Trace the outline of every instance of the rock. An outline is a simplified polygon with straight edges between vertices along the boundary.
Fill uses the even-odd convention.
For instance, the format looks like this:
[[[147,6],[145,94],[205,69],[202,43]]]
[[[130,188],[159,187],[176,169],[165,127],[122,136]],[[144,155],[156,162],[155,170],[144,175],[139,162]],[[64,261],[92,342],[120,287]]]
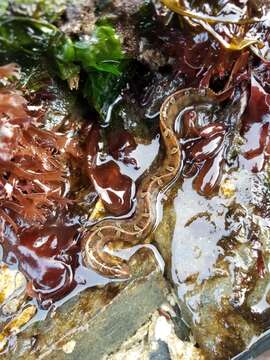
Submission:
[[[10,340],[10,336],[14,338],[29,321],[33,318],[37,311],[37,310],[36,306],[32,305],[26,307],[9,322],[4,326],[0,334],[0,353],[2,353],[7,347]]]
[[[159,269],[152,251],[143,247],[131,258],[131,266],[134,276],[130,282],[112,283],[102,288],[89,289],[79,294],[57,309],[45,320],[34,323],[17,336],[16,351],[7,353],[5,359],[22,359],[33,360],[38,358],[49,359],[55,358],[59,360],[68,358],[77,360],[84,359],[98,360],[104,355],[114,351],[146,321],[151,313],[165,300],[167,292],[167,286]]]
[[[65,13],[65,17],[64,21],[62,20],[61,26],[61,30],[68,34],[89,34],[93,31],[95,24],[96,20],[95,9],[95,0],[90,0],[84,1],[80,0],[78,1],[72,1],[66,6]]]
[[[270,351],[267,351],[267,352],[263,354],[258,357],[257,356],[257,360],[268,360],[270,357]]]
[[[8,316],[14,315],[18,311],[20,306],[26,298],[26,280],[23,274],[19,271],[14,269],[10,269],[6,264],[0,264],[0,303],[1,313],[0,311],[1,318]]]
[[[269,248],[268,187],[265,175],[255,175],[242,170],[231,172],[229,178],[225,175],[222,181],[219,195],[209,199],[199,196],[192,187],[192,183],[186,179],[182,187],[178,185],[177,196],[166,204],[163,212],[164,217],[155,235],[155,240],[162,255],[167,264],[170,258],[172,248],[172,268],[167,267],[167,275],[175,282],[182,316],[191,329],[192,334],[208,359],[228,359],[244,351],[255,337],[263,333],[269,326]]]
[[[154,312],[148,322],[143,327],[139,329],[137,333],[125,343],[123,344],[118,352],[110,356],[106,356],[103,360],[127,360],[125,359],[134,360],[204,360],[204,358],[200,351],[190,342],[184,342],[177,337],[175,331],[174,324],[171,318],[172,314],[172,310],[168,302],[165,302],[159,310]],[[166,311],[161,309],[168,309]]]
[[[168,346],[165,341],[158,340],[157,343],[157,350],[154,351],[149,354],[149,360],[169,360],[171,359],[169,350]]]

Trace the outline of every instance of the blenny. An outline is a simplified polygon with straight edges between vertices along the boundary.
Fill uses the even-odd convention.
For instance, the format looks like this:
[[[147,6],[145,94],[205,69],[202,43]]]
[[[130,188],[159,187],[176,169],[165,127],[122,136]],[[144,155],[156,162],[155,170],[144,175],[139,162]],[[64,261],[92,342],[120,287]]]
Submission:
[[[136,196],[136,209],[133,215],[130,219],[105,219],[96,224],[86,231],[82,239],[82,253],[85,265],[92,268],[97,272],[107,277],[125,279],[129,277],[130,273],[128,265],[124,260],[105,251],[105,246],[114,241],[126,243],[131,246],[142,243],[155,227],[156,222],[158,197],[162,193],[166,193],[171,187],[180,174],[183,163],[182,149],[179,140],[175,131],[175,123],[181,121],[185,111],[189,111],[198,104],[204,104],[217,101],[215,94],[210,90],[202,89],[202,90],[190,88],[178,91],[167,98],[163,104],[160,111],[160,132],[164,143],[165,151],[165,156],[162,165],[153,173],[146,175],[139,186]]]

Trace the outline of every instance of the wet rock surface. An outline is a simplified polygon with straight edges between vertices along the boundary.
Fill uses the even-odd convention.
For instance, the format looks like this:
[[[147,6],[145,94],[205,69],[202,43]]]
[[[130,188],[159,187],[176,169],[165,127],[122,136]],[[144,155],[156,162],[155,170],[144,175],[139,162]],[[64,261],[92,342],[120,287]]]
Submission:
[[[169,295],[166,300],[158,310],[153,313],[147,322],[137,332],[137,333],[121,346],[117,353],[104,357],[103,360],[119,360],[130,359],[135,360],[139,359],[148,360],[204,360],[204,357],[200,350],[196,348],[192,342],[186,342],[182,340],[177,336],[174,321],[177,316],[175,312],[175,302],[172,295]]]
[[[168,290],[155,258],[149,249],[142,249],[131,259],[131,266],[134,272],[134,278],[129,282],[108,285],[103,288],[86,290],[48,315],[46,320],[42,320],[34,323],[18,335],[16,343],[4,357],[6,359],[35,359],[40,358],[49,359],[53,358],[62,359],[100,359],[103,355],[114,351],[146,321],[151,313],[165,301]]]
[[[261,210],[268,198],[268,189],[265,176],[254,174],[242,170],[231,173],[229,178],[225,175],[222,181],[218,197],[206,199],[197,194],[189,180],[179,185],[173,202],[168,202],[164,210],[163,220],[155,234],[155,241],[165,260],[172,258],[171,262],[172,266],[167,266],[167,275],[176,285],[182,317],[190,327],[194,339],[204,351],[207,359],[227,359],[246,349],[255,338],[268,328],[269,294],[269,276],[268,272],[269,250],[269,233],[268,216],[262,215]],[[171,247],[163,244],[171,243],[167,238],[171,236],[172,242]]]

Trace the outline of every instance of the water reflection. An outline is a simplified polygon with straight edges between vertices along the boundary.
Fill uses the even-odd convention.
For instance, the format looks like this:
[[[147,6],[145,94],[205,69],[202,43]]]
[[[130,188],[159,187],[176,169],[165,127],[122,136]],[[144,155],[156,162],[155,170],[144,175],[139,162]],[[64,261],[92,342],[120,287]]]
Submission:
[[[172,240],[172,278],[176,285],[184,319],[186,320],[200,345],[209,355],[212,348],[215,355],[225,359],[244,350],[253,338],[269,328],[269,315],[270,311],[269,292],[269,257],[268,252],[270,228],[268,192],[264,174],[257,174],[241,169],[234,169],[224,173],[221,182],[218,194],[210,199],[198,194],[192,183],[192,179],[185,179],[173,202],[176,216],[176,223]],[[229,333],[236,334],[228,341]],[[219,341],[216,340],[216,334],[219,334]],[[224,350],[225,343],[228,349]]]
[[[218,245],[218,241],[224,236],[228,236],[228,231],[225,230],[226,200],[225,203],[218,197],[208,200],[198,194],[192,187],[192,181],[188,179],[184,182],[183,187],[179,192],[174,202],[174,206],[176,211],[176,223],[172,246],[173,279],[182,288],[180,284],[196,277],[199,283],[213,275],[215,264],[219,255],[224,253],[222,247]]]

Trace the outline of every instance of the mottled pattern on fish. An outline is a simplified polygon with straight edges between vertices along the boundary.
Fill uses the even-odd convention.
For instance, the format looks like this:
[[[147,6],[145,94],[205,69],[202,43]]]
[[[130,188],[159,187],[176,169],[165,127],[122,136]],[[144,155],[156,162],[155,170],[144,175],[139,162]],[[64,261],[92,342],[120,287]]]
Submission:
[[[85,264],[104,276],[115,278],[128,278],[130,274],[127,263],[118,257],[112,255],[105,251],[104,247],[109,243],[116,241],[125,242],[132,246],[142,242],[152,231],[156,221],[158,194],[167,192],[180,174],[183,160],[179,140],[176,135],[174,130],[175,120],[179,121],[186,109],[191,107],[195,104],[208,102],[214,99],[214,94],[209,90],[188,89],[179,91],[168,97],[161,108],[160,115],[160,132],[164,143],[165,151],[165,157],[161,166],[153,173],[145,176],[140,185],[136,197],[137,202],[135,211],[131,219],[106,219],[95,225],[87,231],[82,240],[82,253]]]

